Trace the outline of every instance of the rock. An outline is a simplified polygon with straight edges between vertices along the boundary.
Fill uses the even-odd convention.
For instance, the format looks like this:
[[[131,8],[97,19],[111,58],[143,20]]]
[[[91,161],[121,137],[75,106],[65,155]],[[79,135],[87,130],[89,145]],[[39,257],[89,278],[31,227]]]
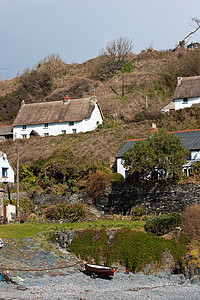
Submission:
[[[153,275],[161,277],[170,277],[173,273],[176,266],[175,261],[171,253],[167,250],[165,250],[163,254],[159,265],[157,267],[153,261],[149,264],[147,264],[143,270],[143,273],[146,275]]]

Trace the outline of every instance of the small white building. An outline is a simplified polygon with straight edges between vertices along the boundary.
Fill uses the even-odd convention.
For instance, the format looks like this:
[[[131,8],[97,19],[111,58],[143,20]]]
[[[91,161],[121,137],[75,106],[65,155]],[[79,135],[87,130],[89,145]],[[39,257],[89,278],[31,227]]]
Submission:
[[[0,151],[0,183],[14,183],[14,171],[9,162],[6,154]]]
[[[193,130],[187,130],[171,132],[168,132],[168,134],[174,134],[180,137],[181,140],[184,146],[189,150],[190,150],[190,157],[188,157],[187,162],[186,164],[182,166],[182,169],[186,174],[188,177],[191,171],[194,164],[198,161],[200,161],[200,129],[195,129]],[[140,139],[134,139],[126,141],[125,145],[124,145],[116,156],[117,172],[121,174],[126,178],[127,172],[127,170],[123,165],[122,155],[129,149],[133,147],[138,140],[144,140],[144,141],[148,138],[142,138]]]
[[[181,109],[188,108],[195,106],[199,106],[200,104],[200,76],[194,76],[190,77],[178,77],[178,84],[174,93],[173,101],[171,102],[160,111],[164,113],[168,112]]]
[[[97,102],[95,94],[90,98],[84,98],[80,99],[72,100],[67,96],[63,101],[57,101],[37,103],[25,104],[23,100],[22,103],[21,108],[13,124],[13,140],[19,139],[28,138],[35,135],[44,136],[65,134],[69,134],[83,132],[91,131],[96,129],[103,121],[103,116],[100,108]]]

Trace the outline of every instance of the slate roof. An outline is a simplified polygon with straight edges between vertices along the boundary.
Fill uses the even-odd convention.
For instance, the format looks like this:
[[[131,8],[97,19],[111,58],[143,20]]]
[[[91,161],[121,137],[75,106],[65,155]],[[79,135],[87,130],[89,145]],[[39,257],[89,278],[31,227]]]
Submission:
[[[81,121],[90,117],[95,107],[95,103],[89,98],[84,98],[82,99],[70,100],[66,103],[63,101],[58,101],[46,102],[26,104],[22,106],[12,126],[28,125],[39,124],[49,123],[47,124],[56,123],[73,122],[77,121]]]
[[[0,136],[2,136],[3,134],[3,136],[12,134],[11,130],[12,132],[12,125],[0,125]]]
[[[166,111],[171,110],[175,110],[175,104],[173,101],[171,102],[162,109],[161,110],[161,111],[165,111],[168,110]]]
[[[200,76],[193,76],[189,77],[182,77],[175,90],[173,98],[175,99],[192,98],[200,97]]]
[[[180,137],[181,140],[184,146],[191,151],[194,150],[200,150],[200,129],[195,129],[193,130],[178,131],[172,132],[167,132],[170,134],[174,134]],[[128,149],[133,147],[138,140],[145,140],[148,138],[140,138],[142,139],[138,139],[128,140],[125,144],[121,149],[117,155],[116,158],[120,158]]]

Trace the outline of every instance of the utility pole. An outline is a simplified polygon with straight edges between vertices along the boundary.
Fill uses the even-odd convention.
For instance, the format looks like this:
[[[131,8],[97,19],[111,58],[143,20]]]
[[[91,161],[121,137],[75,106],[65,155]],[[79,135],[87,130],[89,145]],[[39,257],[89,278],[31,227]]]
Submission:
[[[17,176],[16,180],[17,184],[17,219],[19,219],[19,146],[17,143]]]
[[[146,95],[146,103],[145,108],[148,109],[148,97]]]
[[[122,98],[124,95],[124,55],[122,55]]]

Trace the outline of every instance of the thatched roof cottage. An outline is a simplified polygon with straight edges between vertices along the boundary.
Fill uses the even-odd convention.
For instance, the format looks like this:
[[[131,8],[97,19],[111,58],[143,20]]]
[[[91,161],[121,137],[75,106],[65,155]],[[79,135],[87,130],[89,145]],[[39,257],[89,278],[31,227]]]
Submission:
[[[193,76],[191,77],[178,77],[178,84],[174,93],[173,100],[172,102],[171,102],[160,111],[163,112],[168,112],[181,109],[200,105],[200,76]]]
[[[71,100],[69,96],[67,96],[61,101],[57,101],[25,104],[23,100],[22,103],[21,108],[13,124],[13,139],[28,138],[33,135],[47,136],[52,135],[67,134],[90,131],[94,130],[98,125],[102,123],[103,119],[102,113],[97,101],[95,94],[91,98],[87,98]]]

